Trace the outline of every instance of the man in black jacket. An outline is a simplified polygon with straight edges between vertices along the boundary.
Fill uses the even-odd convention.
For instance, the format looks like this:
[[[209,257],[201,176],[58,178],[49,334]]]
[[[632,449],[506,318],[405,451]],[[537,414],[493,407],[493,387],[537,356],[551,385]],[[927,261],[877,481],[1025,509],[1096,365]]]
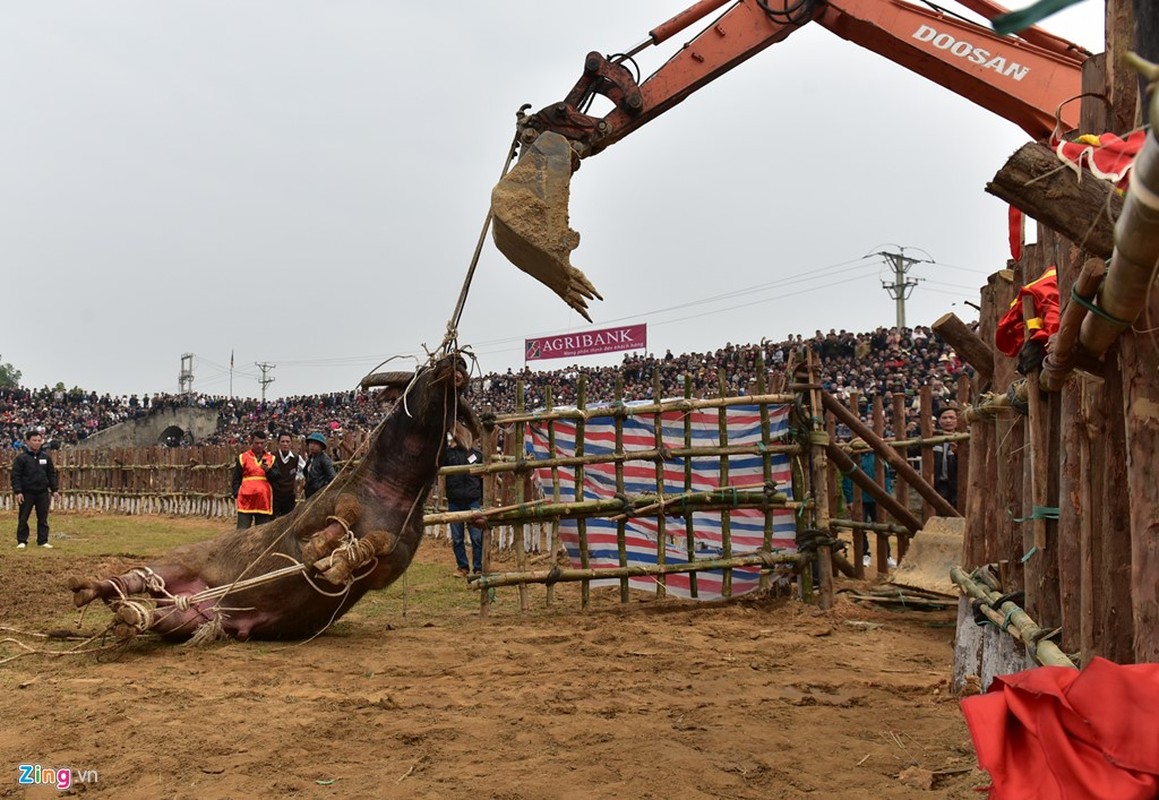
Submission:
[[[18,549],[26,549],[30,532],[29,518],[34,507],[37,515],[37,544],[44,548],[52,548],[48,541],[49,535],[48,515],[52,497],[59,498],[59,488],[56,470],[47,452],[43,450],[44,436],[38,431],[29,431],[26,448],[15,458],[11,470],[11,484],[19,510],[17,533]]]
[[[481,476],[464,473],[456,473],[445,476],[445,481],[448,510],[453,512],[482,508],[483,482]],[[442,466],[457,466],[482,463],[482,453],[474,447],[470,432],[457,425],[455,432],[448,435],[448,442],[442,460]],[[465,547],[464,522],[451,522],[450,526],[452,547],[456,562],[458,575],[464,577],[470,573]],[[469,524],[473,566],[470,572],[482,573],[483,529],[475,524]]]
[[[274,455],[274,466],[270,473],[269,478],[273,494],[273,516],[276,518],[291,513],[296,505],[296,490],[298,478],[303,474],[305,460],[291,449],[292,439],[288,432],[281,432],[278,437],[278,448]]]
[[[317,431],[306,437],[308,456],[304,470],[305,483],[304,488],[304,495],[307,499],[327,486],[335,477],[336,471],[332,461],[325,451],[327,444],[325,436]]]

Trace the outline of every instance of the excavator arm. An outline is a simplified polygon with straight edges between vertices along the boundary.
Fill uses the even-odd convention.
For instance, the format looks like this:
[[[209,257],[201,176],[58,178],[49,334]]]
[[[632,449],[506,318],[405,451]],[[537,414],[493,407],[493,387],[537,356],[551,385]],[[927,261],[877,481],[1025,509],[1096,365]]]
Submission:
[[[570,252],[578,245],[579,235],[568,227],[569,180],[580,159],[595,155],[674,106],[711,81],[807,24],[814,23],[881,55],[1021,126],[1033,139],[1046,139],[1058,129],[1077,126],[1078,104],[1069,102],[1081,94],[1081,67],[1090,52],[1038,28],[1027,29],[1019,38],[999,36],[989,29],[932,5],[927,7],[900,0],[702,0],[649,32],[648,38],[625,53],[609,57],[593,51],[585,58],[582,76],[564,99],[518,119],[519,162],[492,191],[495,243],[510,261],[552,288],[587,318],[587,300],[600,297],[583,273],[570,264]],[[640,51],[661,43],[725,6],[730,6],[647,79],[638,82],[627,66]],[[960,0],[960,5],[990,19],[1006,11],[990,0]],[[606,97],[615,107],[602,118],[585,112],[596,95]]]

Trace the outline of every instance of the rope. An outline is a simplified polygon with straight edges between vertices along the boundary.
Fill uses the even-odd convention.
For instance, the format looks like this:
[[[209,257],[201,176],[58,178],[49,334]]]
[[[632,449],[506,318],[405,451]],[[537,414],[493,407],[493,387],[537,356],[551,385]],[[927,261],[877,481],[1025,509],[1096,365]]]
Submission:
[[[1132,324],[1130,321],[1124,320],[1109,313],[1095,304],[1090,300],[1079,295],[1072,284],[1070,295],[1071,299],[1079,305],[1096,316],[1118,327],[1127,327]]]
[[[450,319],[447,324],[447,331],[440,349],[444,352],[448,351],[457,340],[457,330],[465,305],[470,286],[472,282],[486,237],[491,225],[493,213],[489,207],[471,260],[454,310]],[[517,145],[519,140],[517,131],[508,150],[500,176],[500,181],[506,175],[517,152]]]

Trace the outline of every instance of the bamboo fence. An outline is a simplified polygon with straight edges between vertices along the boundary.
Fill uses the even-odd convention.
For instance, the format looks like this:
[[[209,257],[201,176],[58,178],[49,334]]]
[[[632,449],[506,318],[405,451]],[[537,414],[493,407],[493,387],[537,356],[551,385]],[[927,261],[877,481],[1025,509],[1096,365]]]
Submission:
[[[622,381],[618,381],[611,405],[588,407],[586,377],[579,376],[575,408],[555,408],[549,393],[543,410],[525,410],[522,382],[518,383],[516,412],[498,417],[482,443],[486,456],[482,464],[445,468],[428,504],[425,520],[430,537],[446,536],[450,523],[483,519],[490,533],[486,564],[495,552],[508,552],[516,568],[502,573],[501,585],[519,586],[521,608],[528,608],[527,584],[546,583],[549,604],[558,582],[579,581],[582,606],[590,606],[592,579],[618,578],[620,602],[629,602],[629,577],[650,575],[662,597],[668,575],[688,572],[692,597],[698,596],[697,571],[722,569],[722,593],[731,596],[733,568],[762,565],[761,588],[769,589],[775,512],[786,509],[795,513],[799,532],[828,530],[836,545],[840,531],[865,530],[878,537],[878,553],[884,554],[887,541],[902,552],[911,531],[880,508],[875,522],[861,522],[861,488],[854,488],[854,502],[847,507],[838,488],[842,477],[829,459],[819,460],[816,435],[800,420],[794,437],[775,439],[771,432],[770,408],[785,405],[801,410],[812,395],[819,433],[835,429],[835,422],[822,406],[820,385],[789,386],[790,392],[768,392],[763,368],[748,395],[730,396],[724,371],[717,373],[718,397],[693,399],[691,376],[685,376],[683,398],[625,404]],[[52,452],[63,492],[59,508],[69,511],[230,518],[236,513],[229,489],[237,449],[201,446],[180,448],[65,449]],[[481,512],[446,512],[442,477],[463,471],[481,475],[485,482],[485,506]],[[586,521],[597,517],[615,521],[619,567],[596,570],[591,565]],[[586,468],[611,464],[615,474],[616,499],[560,501],[564,472],[581,499]],[[575,426],[575,454],[527,460],[523,444],[527,425],[535,424],[545,431],[550,453],[556,453],[556,425],[564,421]],[[626,545],[626,521],[643,516],[654,518],[657,531],[654,566],[630,565]],[[763,548],[757,554],[734,552],[731,520],[736,509],[757,509],[764,517]],[[528,564],[531,556],[555,557],[560,549],[560,520],[576,520],[580,552],[576,569],[544,570]],[[966,433],[886,439],[881,399],[873,405],[873,432],[898,453],[966,440]],[[719,558],[697,558],[693,512],[719,514],[721,539]],[[727,410],[740,404],[760,409],[760,443],[732,443]],[[594,418],[611,418],[616,435],[613,449],[596,454],[585,451],[585,425]],[[625,489],[625,465],[652,464],[656,490],[628,496]],[[693,491],[693,459],[715,459],[721,484],[715,491]],[[694,445],[691,411],[717,414],[716,445]],[[624,423],[632,417],[651,426],[653,446],[631,450],[624,445]],[[730,457],[760,458],[762,483],[731,481]],[[664,414],[677,411],[684,421],[681,446],[666,445],[662,436]],[[772,484],[773,458],[788,457],[793,475],[791,496]],[[339,469],[369,433],[349,434],[331,447]],[[683,492],[664,489],[664,467],[677,459],[683,466]],[[667,545],[683,540],[687,564],[666,564]],[[813,556],[780,555],[774,563],[801,571]],[[892,430],[905,432],[905,406],[893,403]],[[827,486],[823,525],[817,517],[817,481]],[[843,440],[832,445],[855,457],[867,447]],[[827,561],[820,569],[822,585],[832,592],[832,565]],[[864,576],[857,538],[853,537],[857,577]],[[810,598],[814,580],[798,581],[798,593]],[[10,483],[10,464],[0,464],[0,486]],[[899,479],[893,495],[905,501],[909,487]],[[0,493],[0,508],[13,509],[12,494]],[[883,459],[871,479],[884,486]],[[479,586],[488,589],[501,584],[490,578]],[[495,446],[500,431],[504,432],[504,448]],[[656,397],[662,392],[657,380],[652,389]]]

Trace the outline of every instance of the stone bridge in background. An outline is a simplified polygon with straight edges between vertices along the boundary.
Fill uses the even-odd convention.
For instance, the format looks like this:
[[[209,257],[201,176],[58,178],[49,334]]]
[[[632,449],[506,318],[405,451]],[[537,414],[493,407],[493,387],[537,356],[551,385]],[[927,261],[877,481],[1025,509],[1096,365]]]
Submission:
[[[174,446],[185,444],[199,444],[217,431],[219,419],[217,411],[192,407],[163,408],[140,418],[126,421],[95,433],[75,446],[84,449],[104,449],[120,447],[151,447],[159,445]]]

